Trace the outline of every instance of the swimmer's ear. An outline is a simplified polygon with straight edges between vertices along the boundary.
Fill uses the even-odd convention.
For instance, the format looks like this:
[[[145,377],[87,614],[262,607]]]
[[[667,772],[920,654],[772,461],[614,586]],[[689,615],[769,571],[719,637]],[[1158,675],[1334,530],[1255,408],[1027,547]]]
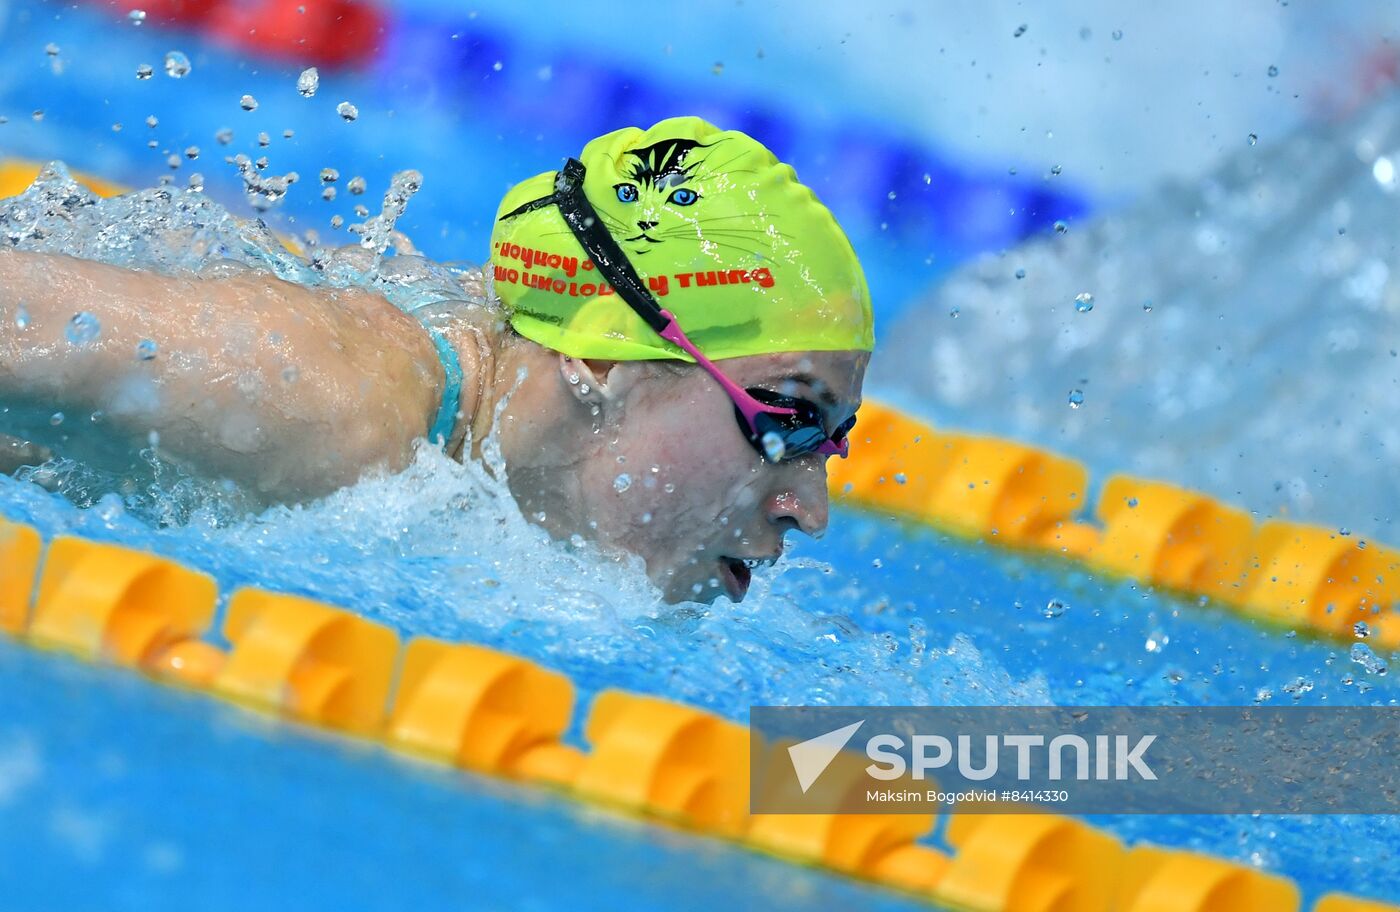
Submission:
[[[615,361],[573,358],[560,354],[558,362],[561,377],[572,393],[579,401],[591,406],[602,406],[617,398],[620,392],[618,381],[622,373],[614,370],[619,363]]]

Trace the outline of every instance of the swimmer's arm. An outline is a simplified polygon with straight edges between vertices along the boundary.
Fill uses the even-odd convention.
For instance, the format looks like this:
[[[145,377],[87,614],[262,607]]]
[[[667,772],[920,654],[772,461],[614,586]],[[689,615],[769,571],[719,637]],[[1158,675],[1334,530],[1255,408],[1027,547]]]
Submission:
[[[431,341],[418,323],[379,297],[362,291],[307,289],[261,273],[245,272],[218,279],[178,279],[56,255],[0,250],[0,430],[65,452],[65,444],[94,433],[135,452],[157,439],[159,451],[204,475],[229,478],[272,499],[312,498],[356,481],[367,468],[398,470],[411,459],[413,440],[426,434],[445,380]],[[78,311],[90,313],[101,327],[96,340],[76,345],[65,334]],[[155,358],[142,361],[137,347],[148,340],[155,343]],[[15,314],[22,303],[28,324],[21,328]],[[48,416],[63,411],[63,423],[53,427]]]

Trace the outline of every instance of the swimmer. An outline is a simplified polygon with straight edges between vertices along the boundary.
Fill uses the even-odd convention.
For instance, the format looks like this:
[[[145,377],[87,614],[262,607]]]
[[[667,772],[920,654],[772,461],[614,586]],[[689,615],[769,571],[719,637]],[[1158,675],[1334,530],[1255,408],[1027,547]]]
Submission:
[[[459,460],[478,457],[489,436],[498,447],[509,487],[524,515],[561,539],[577,535],[642,557],[649,577],[669,601],[743,599],[755,569],[778,560],[789,530],[820,536],[828,522],[826,459],[845,455],[874,335],[868,289],[851,246],[827,209],[757,140],[689,117],[615,131],[590,142],[576,160],[513,187],[498,209],[485,276],[495,306],[431,306],[430,315],[405,313],[369,290],[305,287],[246,269],[215,278],[174,277],[49,254],[0,250],[0,295],[26,306],[28,325],[0,320],[0,433],[58,453],[136,452],[157,442],[160,454],[203,476],[229,479],[270,503],[312,499],[354,483],[367,472],[401,471],[425,438]],[[103,413],[91,434],[66,425],[61,446],[50,415]],[[96,339],[76,346],[65,335],[80,310],[102,327]]]

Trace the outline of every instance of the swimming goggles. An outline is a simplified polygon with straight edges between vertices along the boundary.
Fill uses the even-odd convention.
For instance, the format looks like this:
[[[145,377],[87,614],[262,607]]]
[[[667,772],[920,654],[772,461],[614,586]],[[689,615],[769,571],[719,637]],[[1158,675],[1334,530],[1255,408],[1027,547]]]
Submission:
[[[556,177],[554,194],[524,204],[502,216],[502,220],[551,205],[557,205],[573,235],[614,290],[656,333],[685,351],[717,382],[733,402],[737,421],[746,440],[766,460],[774,464],[814,453],[847,456],[849,445],[847,436],[856,421],[853,415],[828,435],[819,408],[810,401],[760,388],[742,388],[705,357],[683,332],[672,313],[660,307],[583,192],[585,165],[571,157]]]

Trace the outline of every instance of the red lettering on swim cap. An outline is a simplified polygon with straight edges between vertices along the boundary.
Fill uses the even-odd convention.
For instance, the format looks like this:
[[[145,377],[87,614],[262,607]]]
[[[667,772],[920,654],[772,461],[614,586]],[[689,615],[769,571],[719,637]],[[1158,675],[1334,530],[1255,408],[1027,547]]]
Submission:
[[[774,286],[775,282],[770,270],[766,267],[761,267],[752,271],[752,280],[757,282],[762,288],[770,288]]]
[[[581,296],[588,297],[594,296],[597,292],[597,286],[593,283],[584,283],[579,289]]]
[[[674,277],[682,288],[689,288],[691,279],[693,275],[692,273],[678,273]]]
[[[667,275],[661,275],[648,278],[648,283],[651,290],[655,292],[660,296],[667,296],[669,289],[669,283]]]

